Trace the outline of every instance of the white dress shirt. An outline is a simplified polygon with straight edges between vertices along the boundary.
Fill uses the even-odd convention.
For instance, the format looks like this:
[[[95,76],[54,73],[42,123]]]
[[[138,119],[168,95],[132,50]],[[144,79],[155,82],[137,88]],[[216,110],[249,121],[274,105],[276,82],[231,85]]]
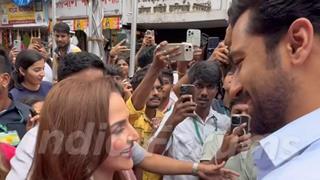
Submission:
[[[320,178],[319,164],[320,160],[320,108],[295,120],[260,141],[258,146],[253,153],[255,163],[258,170],[258,179],[269,180],[319,180]]]
[[[211,108],[209,113],[205,121],[200,120],[200,117],[195,118],[189,117],[176,126],[168,143],[166,149],[169,157],[180,160],[183,160],[191,162],[199,162],[202,156],[203,148],[203,144],[209,135],[217,131],[227,131],[230,127],[231,122],[229,117],[221,114],[215,111]],[[179,175],[177,176],[164,176],[163,179],[166,180],[195,180],[199,178],[191,175]]]

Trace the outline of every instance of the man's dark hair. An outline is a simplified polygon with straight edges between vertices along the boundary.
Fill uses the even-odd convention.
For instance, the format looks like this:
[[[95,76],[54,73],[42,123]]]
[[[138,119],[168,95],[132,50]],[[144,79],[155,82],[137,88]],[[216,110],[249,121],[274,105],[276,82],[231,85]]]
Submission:
[[[188,73],[189,81],[191,84],[195,82],[196,81],[200,81],[206,83],[207,83],[220,87],[221,83],[222,75],[218,63],[210,61],[202,61],[198,63],[197,63],[192,67],[191,68]]]
[[[161,73],[161,77],[163,78],[164,77],[168,77],[171,84],[173,84],[174,79],[173,75],[173,71],[170,69],[166,68],[162,70]]]
[[[54,33],[55,32],[62,33],[70,34],[70,29],[69,25],[63,22],[59,22],[55,24],[53,28]]]
[[[0,74],[6,73],[11,74],[12,70],[12,66],[10,61],[5,51],[6,50],[4,50],[0,48]]]
[[[121,74],[122,74],[120,69],[114,65],[107,64],[106,67],[106,74],[112,76],[121,76]]]
[[[91,53],[85,52],[78,52],[76,53],[70,53],[66,55],[62,61],[60,61],[59,66],[57,71],[58,81],[60,81],[74,74],[83,70],[91,68],[98,69],[102,70],[105,74],[106,69],[105,65],[100,58],[96,55]]]
[[[144,78],[150,67],[150,66],[151,65],[147,66],[137,71],[134,75],[131,80],[131,84],[134,91],[137,88]],[[161,77],[159,76],[158,75],[158,80],[159,80],[161,85],[163,85],[163,81]],[[149,84],[153,86],[153,82],[152,84]]]
[[[137,60],[138,64],[138,67],[143,68],[152,63],[154,55],[154,53],[156,46],[152,46],[150,47],[146,47],[143,49],[142,50],[138,56]]]
[[[313,26],[316,33],[319,34],[320,32],[320,0],[253,0],[233,0],[231,6],[228,11],[229,19],[231,26],[234,26],[242,14],[248,10],[251,12],[250,17],[249,24],[247,28],[248,33],[256,35],[260,35],[264,36],[267,53],[271,53],[274,51],[281,39],[287,32],[291,24],[297,19],[303,17],[309,19]]]

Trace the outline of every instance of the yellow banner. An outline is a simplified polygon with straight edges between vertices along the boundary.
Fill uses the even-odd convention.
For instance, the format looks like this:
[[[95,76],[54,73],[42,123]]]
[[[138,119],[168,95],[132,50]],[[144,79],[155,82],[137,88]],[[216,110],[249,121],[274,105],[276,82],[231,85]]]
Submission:
[[[9,25],[10,24],[20,24],[31,23],[35,23],[35,13],[33,4],[32,2],[30,6],[23,7],[19,7],[12,3],[7,3],[5,6],[8,18]]]
[[[109,18],[104,18],[103,25],[103,29],[120,29],[120,17],[107,17]]]
[[[88,20],[86,19],[78,19],[74,20],[74,26],[75,30],[85,30],[88,26]]]

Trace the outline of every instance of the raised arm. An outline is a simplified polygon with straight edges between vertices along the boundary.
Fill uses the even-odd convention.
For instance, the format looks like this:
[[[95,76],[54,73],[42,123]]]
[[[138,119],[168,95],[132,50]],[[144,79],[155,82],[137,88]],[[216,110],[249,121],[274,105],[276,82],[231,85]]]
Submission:
[[[173,57],[179,55],[179,53],[178,48],[173,48],[168,50],[164,50],[165,46],[166,47],[167,43],[168,42],[164,41],[157,47],[154,53],[154,57],[153,62],[150,67],[147,73],[140,84],[139,85],[134,91],[132,95],[132,103],[136,110],[140,110],[144,108],[145,105],[148,98],[148,94],[152,91],[153,85],[153,84],[156,80],[161,70],[162,69],[167,66],[170,60],[170,57]]]

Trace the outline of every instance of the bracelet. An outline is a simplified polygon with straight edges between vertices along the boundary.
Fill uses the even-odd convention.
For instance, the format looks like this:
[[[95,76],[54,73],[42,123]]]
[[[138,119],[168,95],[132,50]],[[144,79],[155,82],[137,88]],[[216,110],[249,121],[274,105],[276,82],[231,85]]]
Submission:
[[[198,174],[199,168],[199,163],[193,163],[192,168],[192,174]]]
[[[215,165],[218,165],[217,156],[218,150],[215,154],[214,161]]]

